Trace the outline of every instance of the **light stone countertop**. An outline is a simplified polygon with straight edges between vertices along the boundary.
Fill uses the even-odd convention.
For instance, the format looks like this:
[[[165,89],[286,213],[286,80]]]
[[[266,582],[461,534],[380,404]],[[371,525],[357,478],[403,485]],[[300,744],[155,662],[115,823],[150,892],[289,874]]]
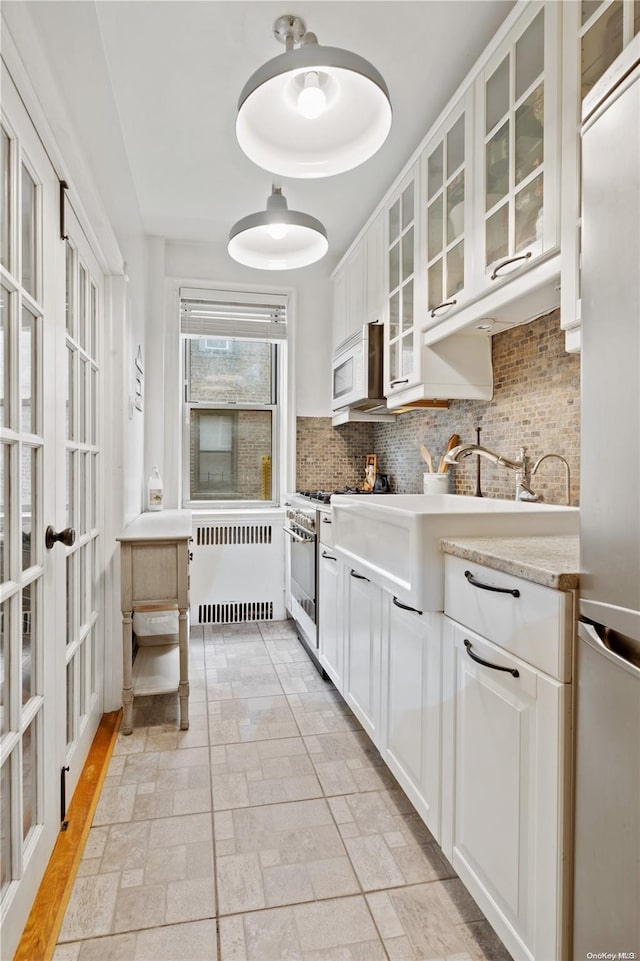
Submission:
[[[574,534],[553,536],[489,537],[449,538],[440,540],[442,551],[502,572],[518,576],[538,584],[559,590],[571,590],[577,588],[579,583],[579,537]]]

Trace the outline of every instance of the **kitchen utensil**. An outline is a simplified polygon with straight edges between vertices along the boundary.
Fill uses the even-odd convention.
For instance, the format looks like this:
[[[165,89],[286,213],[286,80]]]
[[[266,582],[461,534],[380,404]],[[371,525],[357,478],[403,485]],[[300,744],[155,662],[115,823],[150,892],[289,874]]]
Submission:
[[[445,455],[451,451],[452,449],[460,444],[460,436],[456,433],[450,436],[444,453],[440,459],[438,467],[438,473],[447,473],[449,468],[449,464],[445,462]]]
[[[423,459],[428,466],[430,472],[433,472],[433,463],[431,455],[429,451],[424,444],[420,449],[421,454]]]

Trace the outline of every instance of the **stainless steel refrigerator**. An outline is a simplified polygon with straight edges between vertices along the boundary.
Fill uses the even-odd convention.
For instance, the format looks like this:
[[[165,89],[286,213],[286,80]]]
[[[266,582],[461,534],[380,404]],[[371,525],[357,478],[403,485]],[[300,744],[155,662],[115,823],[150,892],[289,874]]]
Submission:
[[[580,961],[609,952],[614,958],[640,957],[640,38],[638,34],[591,94],[582,132],[582,365],[580,614],[576,680],[576,744],[573,959]]]

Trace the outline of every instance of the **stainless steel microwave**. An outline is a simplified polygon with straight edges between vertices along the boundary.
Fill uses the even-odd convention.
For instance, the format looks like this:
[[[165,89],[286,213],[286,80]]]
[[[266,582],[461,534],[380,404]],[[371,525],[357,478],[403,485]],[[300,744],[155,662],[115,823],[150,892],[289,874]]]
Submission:
[[[333,354],[332,367],[332,408],[334,412],[347,408],[356,408],[364,410],[386,406],[383,387],[383,324],[370,323],[365,325],[338,346]]]

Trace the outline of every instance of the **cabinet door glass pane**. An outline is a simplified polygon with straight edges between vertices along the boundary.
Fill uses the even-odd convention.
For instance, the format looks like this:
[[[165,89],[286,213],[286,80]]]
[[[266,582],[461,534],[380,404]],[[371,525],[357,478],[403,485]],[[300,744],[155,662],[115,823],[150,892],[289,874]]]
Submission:
[[[486,126],[485,133],[488,134],[507,112],[509,107],[509,59],[507,56],[486,83]]]
[[[542,218],[538,219],[543,207],[543,176],[541,175],[516,194],[515,203],[515,251],[519,252],[534,242],[542,230]]]
[[[461,242],[449,250],[446,257],[447,271],[447,299],[451,299],[454,295],[464,287],[464,242]]]
[[[389,334],[391,340],[399,335],[400,300],[400,295],[397,290],[390,298],[390,311],[389,316],[390,330]]]
[[[9,323],[10,293],[2,286],[0,292],[0,427],[7,427],[10,423],[8,404],[10,394],[9,333]]]
[[[390,380],[392,381],[398,377],[400,371],[398,362],[399,352],[399,345],[397,341],[390,346],[389,356],[390,358]]]
[[[36,186],[24,164],[22,170],[22,282],[25,289],[34,299],[37,295],[36,286],[36,273],[37,269],[36,252],[37,237],[36,222],[37,211],[36,196]]]
[[[499,129],[488,142],[486,146],[486,169],[487,173],[486,194],[486,210],[490,209],[506,195],[509,189],[509,124],[507,120]]]
[[[428,270],[428,307],[430,310],[440,305],[443,301],[442,285],[443,273],[443,264],[442,259],[438,259]]]
[[[464,162],[465,138],[465,117],[463,113],[458,120],[447,134],[447,178],[448,180]]]
[[[451,243],[455,240],[463,233],[464,227],[464,211],[465,207],[464,202],[465,194],[464,171],[461,171],[451,182],[447,188],[447,243]]]
[[[392,206],[389,211],[389,242],[391,243],[398,238],[400,231],[400,200],[398,199]]]
[[[37,452],[32,448],[24,446],[22,450],[21,483],[22,497],[21,501],[22,545],[22,570],[26,570],[36,562],[33,540],[33,536],[36,528],[35,520],[37,488]]]
[[[515,126],[515,180],[516,184],[527,178],[533,171],[543,163],[544,155],[544,134],[543,129],[544,107],[544,94],[543,87],[541,83],[516,111]]]
[[[443,185],[443,145],[441,142],[438,146],[428,158],[428,201],[432,198]]]
[[[623,20],[623,7],[622,0],[616,0],[592,25],[582,39],[581,56],[582,98],[586,95],[622,50],[623,44],[622,24]]]
[[[393,290],[399,286],[400,280],[400,241],[389,251],[389,289]]]
[[[10,268],[11,209],[11,166],[10,140],[3,128],[0,132],[0,176],[1,180],[0,187],[0,262],[8,271]]]
[[[602,6],[603,0],[582,0],[581,7],[581,25],[584,25],[596,11],[600,7]]]
[[[634,36],[640,32],[640,0],[635,0],[634,24],[633,25],[633,34]]]
[[[443,198],[441,194],[431,205],[428,210],[427,258],[430,261],[443,250]]]
[[[36,635],[36,584],[29,584],[22,590],[22,623],[21,646],[22,690],[22,705],[26,704],[29,699],[36,694],[35,675],[35,647],[33,642]]]
[[[38,381],[37,371],[38,355],[38,331],[37,318],[27,309],[23,307],[20,341],[20,383],[21,405],[21,424],[23,432],[38,433],[37,414],[37,399],[35,395],[35,386]]]
[[[544,64],[544,11],[541,10],[516,44],[515,61],[516,100],[520,99],[529,88],[543,72]]]
[[[402,289],[402,331],[405,332],[413,327],[413,303],[414,299],[413,294],[413,282],[409,281]]]
[[[505,204],[489,217],[486,223],[486,261],[487,265],[508,255],[508,205]]]
[[[414,232],[412,227],[402,236],[402,277],[403,281],[413,274],[414,268]]]
[[[402,375],[410,375],[413,369],[413,334],[409,332],[402,340]]]
[[[414,185],[412,180],[411,182],[405,189],[402,194],[402,228],[403,230],[413,221],[415,213],[414,206]]]

